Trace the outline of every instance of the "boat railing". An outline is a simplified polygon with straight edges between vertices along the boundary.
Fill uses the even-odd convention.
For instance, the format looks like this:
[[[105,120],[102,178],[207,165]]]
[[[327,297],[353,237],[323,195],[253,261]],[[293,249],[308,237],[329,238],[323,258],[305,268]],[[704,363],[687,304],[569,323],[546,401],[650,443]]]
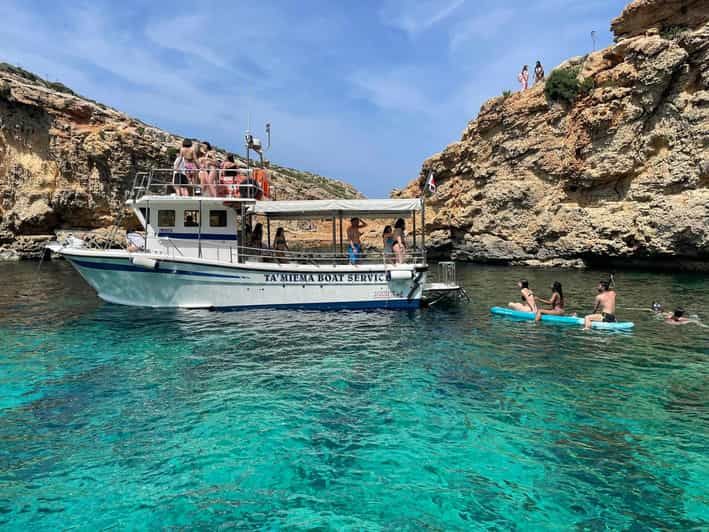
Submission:
[[[352,264],[365,265],[384,264],[388,265],[405,264],[426,264],[426,251],[422,249],[410,249],[404,254],[402,262],[397,262],[397,256],[393,253],[387,253],[382,250],[368,250],[358,255],[353,263],[351,256],[347,253],[331,251],[304,251],[299,250],[285,251],[266,248],[245,247],[237,245],[227,246],[206,241],[199,243],[197,252],[199,257],[213,259],[219,262],[226,262],[230,264],[250,262],[260,262],[320,265],[341,265]],[[185,250],[173,245],[163,249],[163,253],[170,257],[179,257],[183,259],[186,255]]]
[[[263,199],[268,199],[273,195],[270,184],[265,184],[260,176],[258,180],[250,169],[190,169],[179,172],[170,168],[165,169],[153,169],[149,171],[136,173],[133,184],[130,199],[138,200],[144,196],[168,196],[232,198]]]

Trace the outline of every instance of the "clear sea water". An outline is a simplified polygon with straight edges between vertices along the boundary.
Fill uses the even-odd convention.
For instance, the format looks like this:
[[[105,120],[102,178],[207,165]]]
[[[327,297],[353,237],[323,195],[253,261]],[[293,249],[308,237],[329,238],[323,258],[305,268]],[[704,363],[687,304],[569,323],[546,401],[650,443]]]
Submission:
[[[66,262],[45,263],[37,276],[37,264],[2,264],[0,295],[0,529],[73,529],[236,528],[271,530],[299,529],[582,530],[708,529],[709,525],[709,330],[696,325],[669,327],[644,309],[655,298],[669,305],[680,303],[709,323],[709,278],[701,275],[619,273],[619,317],[637,322],[633,333],[613,333],[514,321],[489,315],[488,307],[518,299],[514,281],[524,275],[540,294],[557,278],[565,285],[569,310],[587,311],[600,273],[459,266],[459,274],[473,301],[459,306],[442,306],[413,312],[193,311],[147,310],[102,304]]]

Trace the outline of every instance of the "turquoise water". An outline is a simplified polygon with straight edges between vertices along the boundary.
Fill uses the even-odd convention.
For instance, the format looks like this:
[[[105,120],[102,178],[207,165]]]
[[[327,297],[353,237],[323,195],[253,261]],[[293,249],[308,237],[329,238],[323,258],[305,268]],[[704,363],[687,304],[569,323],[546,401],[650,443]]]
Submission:
[[[472,303],[410,312],[317,312],[287,311],[231,312],[145,310],[102,304],[65,262],[45,264],[37,277],[35,264],[0,264],[4,282],[0,290],[0,527],[11,529],[198,528],[505,529],[701,529],[709,526],[709,330],[695,325],[671,328],[641,309],[657,298],[669,305],[679,302],[709,322],[709,280],[704,276],[625,273],[618,276],[620,318],[636,321],[634,333],[612,333],[513,321],[488,315],[488,307],[518,298],[513,281],[524,275],[540,293],[556,278],[565,284],[570,310],[587,311],[599,273],[558,272],[458,266]]]

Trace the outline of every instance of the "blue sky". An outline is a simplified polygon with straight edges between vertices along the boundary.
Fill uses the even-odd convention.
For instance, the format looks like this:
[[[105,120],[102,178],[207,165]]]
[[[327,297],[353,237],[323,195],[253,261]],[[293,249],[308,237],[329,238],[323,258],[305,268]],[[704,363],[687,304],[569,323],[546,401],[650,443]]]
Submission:
[[[485,100],[516,87],[516,75],[522,64],[541,60],[548,71],[568,57],[589,52],[592,46],[590,32],[595,29],[599,48],[612,43],[609,21],[620,13],[626,2],[615,0],[447,0],[317,1],[131,2],[1,1],[0,6],[0,60],[18,64],[38,74],[65,83],[78,92],[173,133],[204,139],[242,154],[242,137],[250,115],[253,130],[259,134],[268,120],[272,123],[274,146],[268,156],[274,162],[346,180],[370,197],[384,197],[416,176],[424,159],[457,139]]]

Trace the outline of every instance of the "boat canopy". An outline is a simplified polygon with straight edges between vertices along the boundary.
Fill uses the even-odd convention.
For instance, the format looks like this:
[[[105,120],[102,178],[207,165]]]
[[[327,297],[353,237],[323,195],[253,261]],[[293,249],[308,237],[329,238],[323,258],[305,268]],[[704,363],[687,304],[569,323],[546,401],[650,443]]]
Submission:
[[[258,201],[250,209],[251,213],[279,219],[306,219],[329,218],[334,216],[369,218],[382,218],[408,215],[414,212],[422,210],[422,200],[418,198],[411,199],[372,199],[350,200],[339,199],[325,200],[269,201]]]

